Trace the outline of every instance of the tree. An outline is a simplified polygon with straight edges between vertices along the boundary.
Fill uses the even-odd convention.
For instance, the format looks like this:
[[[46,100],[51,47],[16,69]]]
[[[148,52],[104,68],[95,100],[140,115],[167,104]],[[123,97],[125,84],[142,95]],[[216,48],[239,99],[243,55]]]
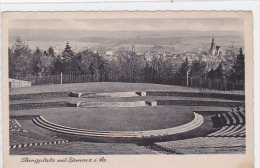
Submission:
[[[52,72],[53,74],[57,73],[61,74],[59,73],[64,72],[64,68],[63,63],[61,59],[60,55],[58,55],[57,58],[54,58],[53,63],[53,71]]]
[[[175,84],[184,85],[186,85],[187,79],[186,81],[187,75],[187,71],[189,71],[189,65],[188,58],[186,58],[184,62],[183,62],[178,70],[177,74],[176,72],[174,79],[175,77]]]
[[[189,71],[189,66],[188,59],[187,57],[183,63],[182,63],[178,72],[183,76],[186,76],[188,69]]]
[[[41,64],[41,58],[43,54],[42,53],[38,47],[37,46],[36,50],[33,55],[31,63],[32,73],[38,75],[40,74],[42,65]]]
[[[234,72],[238,79],[243,80],[244,82],[245,74],[245,54],[244,56],[243,51],[241,47],[239,50],[239,53],[236,58],[233,68]]]
[[[239,50],[239,53],[236,58],[233,66],[230,71],[231,71],[231,75],[228,77],[233,83],[233,88],[231,89],[235,89],[244,90],[245,78],[245,54],[244,56],[243,51],[241,47]]]
[[[191,67],[190,68],[190,72],[191,76],[199,76],[205,73],[205,70],[207,66],[205,62],[198,60],[194,60],[192,63]]]
[[[15,78],[17,72],[16,71],[16,64],[14,54],[11,49],[12,48],[8,48],[8,56],[9,70],[9,77],[13,78],[11,77]]]
[[[29,75],[31,70],[30,66],[32,58],[31,51],[28,46],[28,45],[25,44],[20,37],[18,37],[10,50],[10,47],[8,50],[9,69],[9,77],[12,78],[17,78],[20,76],[27,76]]]
[[[143,70],[144,72],[144,79],[146,83],[148,83],[152,82],[152,77],[153,69],[152,68],[148,63],[147,61],[146,64]]]
[[[223,72],[222,64],[220,63],[218,67],[214,70],[213,67],[207,74],[207,76],[211,79],[222,79],[224,77]]]
[[[72,70],[72,59],[74,55],[74,53],[69,44],[69,42],[67,42],[66,46],[61,56],[62,68],[62,72],[66,73],[70,73]]]
[[[84,73],[83,69],[84,65],[82,65],[82,53],[80,52],[76,54],[72,57],[71,62],[71,71],[74,73],[79,74]]]
[[[88,49],[81,52],[80,52],[71,57],[70,61],[68,61],[70,64],[70,72],[72,72],[78,74],[89,74],[93,77],[91,78],[94,79],[103,78],[107,70],[106,70],[107,68],[105,62],[102,58],[96,51],[94,54],[94,52]]]
[[[162,70],[163,65],[162,64],[163,60],[161,56],[155,55],[154,55],[151,62],[152,72],[152,83],[159,83],[161,82],[160,78]]]
[[[221,62],[217,68],[216,67],[215,73],[215,77],[219,79],[222,79],[223,77],[223,70]]]
[[[52,57],[55,57],[55,52],[53,48],[53,47],[50,46],[48,50],[48,55]]]
[[[54,57],[49,56],[45,54],[44,54],[40,57],[41,67],[41,73],[44,74],[48,73],[52,73],[52,72],[54,68]]]
[[[108,64],[107,63],[102,57],[98,56],[99,58],[98,66],[99,72],[100,76],[101,74],[101,79],[104,81],[106,81],[108,77],[108,66],[107,68]]]
[[[68,62],[74,55],[73,49],[72,51],[70,44],[69,46],[69,41],[68,43],[67,41],[66,46],[61,56],[61,58],[63,62]]]

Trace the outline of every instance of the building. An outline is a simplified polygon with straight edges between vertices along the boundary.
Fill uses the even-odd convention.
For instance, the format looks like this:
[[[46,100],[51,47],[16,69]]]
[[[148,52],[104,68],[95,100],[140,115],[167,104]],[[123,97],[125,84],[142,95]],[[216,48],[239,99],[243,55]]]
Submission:
[[[211,49],[210,47],[209,54],[213,56],[214,54],[215,56],[216,50],[216,46],[214,42],[214,38],[212,38]]]
[[[135,53],[135,43],[133,43],[132,46],[132,53]]]
[[[219,55],[220,50],[220,46],[216,46],[216,51],[215,55]]]
[[[209,50],[209,55],[214,56],[218,56],[222,57],[222,52],[220,48],[222,48],[220,46],[216,46],[215,41],[214,43],[214,38],[212,38],[212,41],[211,46]]]
[[[104,58],[110,61],[112,60],[116,60],[117,59],[115,55],[112,51],[106,51]]]
[[[12,88],[13,88],[28,87],[32,85],[32,82],[28,81],[21,80],[15,79],[8,78],[10,79],[8,79],[9,85],[10,90]]]

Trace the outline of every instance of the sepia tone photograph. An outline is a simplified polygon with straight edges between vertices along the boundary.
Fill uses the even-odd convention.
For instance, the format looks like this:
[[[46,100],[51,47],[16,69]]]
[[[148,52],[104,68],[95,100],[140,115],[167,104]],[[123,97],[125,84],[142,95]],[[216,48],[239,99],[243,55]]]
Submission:
[[[31,12],[28,18],[22,18],[17,15],[12,15],[11,19],[7,19],[7,37],[8,87],[9,106],[8,117],[8,130],[8,151],[10,156],[89,155],[200,155],[228,155],[232,154],[247,155],[247,146],[246,142],[248,130],[253,131],[252,125],[248,128],[246,123],[249,112],[251,117],[254,111],[247,111],[245,96],[252,97],[247,89],[246,80],[246,59],[252,63],[250,52],[245,52],[248,50],[245,37],[251,30],[245,29],[245,17],[230,16],[234,17],[208,17],[208,12],[200,13],[197,17],[187,12],[184,16],[174,13],[157,17],[150,17],[151,13],[132,17],[133,13],[123,17],[109,17],[110,13],[102,14],[107,17],[93,17],[93,13],[88,17],[50,17],[40,17]],[[36,162],[28,157],[23,157],[21,162]],[[101,157],[98,162],[106,162],[106,159]],[[69,162],[70,158],[66,158],[64,162]],[[85,11],[84,16],[89,16]],[[252,117],[248,120],[252,123]]]

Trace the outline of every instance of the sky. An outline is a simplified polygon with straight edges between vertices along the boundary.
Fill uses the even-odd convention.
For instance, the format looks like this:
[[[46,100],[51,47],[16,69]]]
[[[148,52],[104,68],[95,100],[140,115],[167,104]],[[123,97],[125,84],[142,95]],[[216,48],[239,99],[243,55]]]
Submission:
[[[32,20],[27,19],[15,20],[10,20],[9,25],[9,29],[51,29],[82,30],[108,31],[135,31],[140,30],[144,31],[144,30],[148,31],[171,30],[184,30],[207,31],[238,31],[243,32],[243,19],[224,18],[218,19],[220,18],[213,18],[207,19],[203,18],[189,19],[183,18],[181,19],[99,19],[77,20],[73,19],[73,20],[64,19],[56,20],[48,20],[44,19]]]

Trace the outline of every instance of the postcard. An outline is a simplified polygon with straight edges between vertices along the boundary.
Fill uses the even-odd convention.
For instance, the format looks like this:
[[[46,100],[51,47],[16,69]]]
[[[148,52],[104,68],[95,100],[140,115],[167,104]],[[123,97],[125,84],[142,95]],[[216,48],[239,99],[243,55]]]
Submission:
[[[158,11],[151,12],[137,11],[124,11],[104,12],[3,12],[2,17],[2,54],[3,154],[4,167],[129,167],[183,167],[237,168],[253,167],[254,157],[253,98],[253,52],[252,13],[248,11]]]

